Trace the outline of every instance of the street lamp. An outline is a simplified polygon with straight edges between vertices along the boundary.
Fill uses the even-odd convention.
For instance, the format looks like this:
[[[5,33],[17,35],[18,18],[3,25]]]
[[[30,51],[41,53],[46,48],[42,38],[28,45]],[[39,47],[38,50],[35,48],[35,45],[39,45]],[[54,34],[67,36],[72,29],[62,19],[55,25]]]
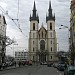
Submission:
[[[60,25],[64,27],[62,28],[58,28],[61,29],[67,28],[68,30],[68,44],[69,46],[69,27],[68,26]],[[69,48],[70,47],[68,47],[68,48]]]
[[[67,28],[68,30],[68,40],[69,38],[69,27],[68,26],[60,25],[64,27],[62,28],[58,28],[61,29]]]
[[[58,28],[61,29],[67,28],[68,30],[68,44],[69,46],[69,27],[68,26],[60,25],[64,27],[62,28]],[[71,61],[73,56],[72,55],[73,51],[71,51],[71,59]],[[69,58],[70,58],[70,56],[68,54]],[[69,51],[70,53],[70,48]],[[70,47],[68,47],[68,48],[69,48]]]

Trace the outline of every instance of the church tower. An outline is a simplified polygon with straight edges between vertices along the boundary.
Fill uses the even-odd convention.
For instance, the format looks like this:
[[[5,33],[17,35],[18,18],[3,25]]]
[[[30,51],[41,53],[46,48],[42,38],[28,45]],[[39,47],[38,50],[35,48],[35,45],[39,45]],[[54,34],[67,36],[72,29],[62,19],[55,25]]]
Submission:
[[[48,38],[47,41],[47,46],[49,54],[49,61],[54,61],[55,59],[55,54],[57,50],[56,49],[56,38],[55,25],[55,14],[54,17],[52,13],[51,2],[49,2],[49,4],[48,15],[46,17],[47,28],[47,32],[48,36],[46,37]]]
[[[36,62],[42,63],[50,61],[52,62],[56,61],[56,51],[57,53],[56,44],[56,39],[55,24],[55,16],[52,15],[51,1],[49,4],[48,15],[46,17],[47,29],[45,28],[43,24],[42,25],[40,29],[38,26],[39,22],[39,18],[36,11],[37,11],[36,8],[35,2],[34,0],[33,12],[31,16],[30,14],[30,25],[29,40],[29,47],[28,45],[29,49],[28,47],[29,51],[29,60],[33,60],[31,61]]]
[[[37,49],[38,41],[35,39],[37,39],[38,27],[39,19],[38,15],[36,11],[37,11],[36,8],[35,2],[34,0],[33,12],[31,16],[30,14],[30,27],[29,40],[29,57],[30,55],[29,59],[34,61],[35,59],[36,61],[36,57],[35,54]]]

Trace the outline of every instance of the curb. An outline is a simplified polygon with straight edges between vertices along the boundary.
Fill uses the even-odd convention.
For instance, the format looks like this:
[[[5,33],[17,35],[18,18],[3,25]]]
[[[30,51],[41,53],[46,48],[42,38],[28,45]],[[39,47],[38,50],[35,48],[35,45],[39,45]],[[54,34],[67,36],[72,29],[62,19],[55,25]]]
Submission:
[[[11,67],[9,68],[1,69],[0,71],[2,71],[14,69],[18,68],[20,67]]]

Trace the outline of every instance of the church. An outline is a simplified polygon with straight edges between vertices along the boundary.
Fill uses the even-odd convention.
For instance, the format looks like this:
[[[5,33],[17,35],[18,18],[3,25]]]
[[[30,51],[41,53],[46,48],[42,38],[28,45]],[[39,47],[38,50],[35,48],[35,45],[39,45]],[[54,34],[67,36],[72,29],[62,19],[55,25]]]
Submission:
[[[29,52],[29,60],[31,60],[37,62],[48,62],[48,61],[52,62],[57,61],[56,52],[57,54],[57,41],[56,37],[55,24],[55,14],[54,17],[52,13],[51,2],[49,4],[48,15],[46,17],[46,21],[47,27],[46,29],[42,23],[42,25],[40,29],[38,25],[39,25],[39,15],[38,17],[36,10],[37,12],[36,7],[35,1],[34,0],[33,12],[32,10],[32,15],[30,15],[30,28],[29,37],[29,41],[28,45],[30,46],[28,46]]]

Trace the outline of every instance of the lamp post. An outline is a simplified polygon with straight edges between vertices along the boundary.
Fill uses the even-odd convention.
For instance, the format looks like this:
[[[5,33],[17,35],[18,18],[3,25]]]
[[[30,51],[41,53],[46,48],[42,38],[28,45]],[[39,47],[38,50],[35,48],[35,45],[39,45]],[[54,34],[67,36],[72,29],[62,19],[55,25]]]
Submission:
[[[58,28],[60,29],[64,29],[64,28],[68,29],[68,44],[69,46],[69,27],[68,26],[60,25],[64,27],[62,28]],[[70,47],[68,47],[68,48],[69,48]]]
[[[68,40],[69,38],[69,27],[67,26],[62,25],[60,26],[64,26],[63,27],[68,29]],[[68,42],[69,44],[69,41]]]
[[[62,28],[58,28],[60,29],[64,29],[64,28],[68,29],[68,49],[69,47],[69,30],[70,30],[68,26],[60,25],[64,27]],[[70,55],[67,56],[70,58]],[[70,48],[69,51],[70,52]],[[71,53],[72,54],[72,51]],[[71,55],[71,56],[72,56],[72,55]]]

